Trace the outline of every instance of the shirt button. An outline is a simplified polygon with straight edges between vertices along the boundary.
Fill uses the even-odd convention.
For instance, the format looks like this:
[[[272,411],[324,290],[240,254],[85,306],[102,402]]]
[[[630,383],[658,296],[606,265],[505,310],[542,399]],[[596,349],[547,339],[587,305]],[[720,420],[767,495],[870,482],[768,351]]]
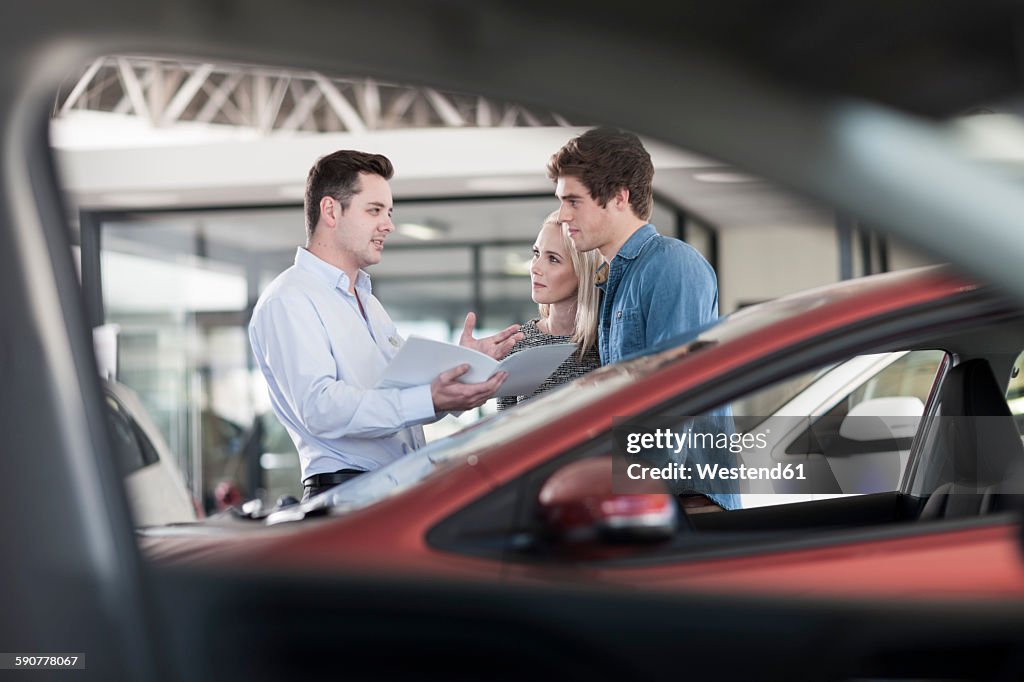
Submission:
[[[623,312],[622,311],[618,311],[616,315],[617,320],[618,319],[621,319],[623,314]]]

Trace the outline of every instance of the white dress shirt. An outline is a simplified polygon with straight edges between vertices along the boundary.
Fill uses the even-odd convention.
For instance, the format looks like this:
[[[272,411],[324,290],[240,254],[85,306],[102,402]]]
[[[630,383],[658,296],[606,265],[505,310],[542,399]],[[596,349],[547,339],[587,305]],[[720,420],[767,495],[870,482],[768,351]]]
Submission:
[[[371,292],[370,277],[360,269],[354,286],[359,299],[349,291],[349,278],[344,272],[299,247],[293,265],[274,279],[257,301],[249,327],[249,337],[258,364],[268,385],[272,407],[298,449],[303,478],[347,468],[372,471],[423,445],[422,424],[436,420],[429,384],[406,389],[374,389],[380,375],[403,342],[385,310]],[[367,317],[360,314],[360,300]]]

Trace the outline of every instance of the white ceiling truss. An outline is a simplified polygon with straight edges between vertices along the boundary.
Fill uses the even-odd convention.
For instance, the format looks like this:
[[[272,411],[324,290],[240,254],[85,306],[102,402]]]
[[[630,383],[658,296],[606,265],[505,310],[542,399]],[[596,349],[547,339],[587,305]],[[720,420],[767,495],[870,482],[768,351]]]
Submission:
[[[510,127],[568,126],[573,124],[556,113],[531,111],[519,105],[421,87],[379,82],[370,78],[329,78],[322,73],[127,56],[106,56],[91,63],[72,86],[60,90],[54,108],[55,118],[77,109],[135,115],[155,128],[169,128],[180,122],[210,123],[249,128],[266,135],[281,131],[334,132],[362,133],[368,131],[408,128],[461,127],[505,128]]]

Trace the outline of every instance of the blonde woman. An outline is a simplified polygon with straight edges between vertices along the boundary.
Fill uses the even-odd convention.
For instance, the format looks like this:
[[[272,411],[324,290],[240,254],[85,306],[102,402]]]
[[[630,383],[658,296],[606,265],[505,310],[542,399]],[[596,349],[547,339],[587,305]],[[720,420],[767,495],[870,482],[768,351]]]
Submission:
[[[503,397],[498,399],[498,409],[505,409],[585,374],[600,365],[597,347],[597,322],[599,314],[599,291],[595,285],[595,272],[602,262],[600,254],[596,249],[585,253],[576,251],[563,224],[558,222],[558,210],[545,219],[534,245],[531,270],[532,300],[539,304],[540,317],[523,324],[520,331],[526,336],[512,347],[511,353],[534,346],[571,342],[577,344],[578,349],[530,396]]]

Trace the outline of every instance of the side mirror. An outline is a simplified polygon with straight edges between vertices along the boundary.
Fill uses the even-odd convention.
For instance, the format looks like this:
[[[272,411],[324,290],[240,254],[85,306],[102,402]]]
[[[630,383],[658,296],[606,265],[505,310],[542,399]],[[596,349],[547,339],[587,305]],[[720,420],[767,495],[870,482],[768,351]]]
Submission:
[[[870,399],[860,403],[853,408],[843,420],[840,427],[839,435],[844,438],[858,442],[914,438],[924,412],[924,405],[920,398],[909,396]]]
[[[615,493],[612,488],[613,472],[611,456],[601,456],[572,462],[562,467],[549,477],[540,490],[538,501],[542,518],[549,533],[565,542],[583,543],[607,540],[619,543],[644,542],[668,539],[676,533],[678,522],[677,505],[672,495],[665,492],[645,492],[634,494]]]

